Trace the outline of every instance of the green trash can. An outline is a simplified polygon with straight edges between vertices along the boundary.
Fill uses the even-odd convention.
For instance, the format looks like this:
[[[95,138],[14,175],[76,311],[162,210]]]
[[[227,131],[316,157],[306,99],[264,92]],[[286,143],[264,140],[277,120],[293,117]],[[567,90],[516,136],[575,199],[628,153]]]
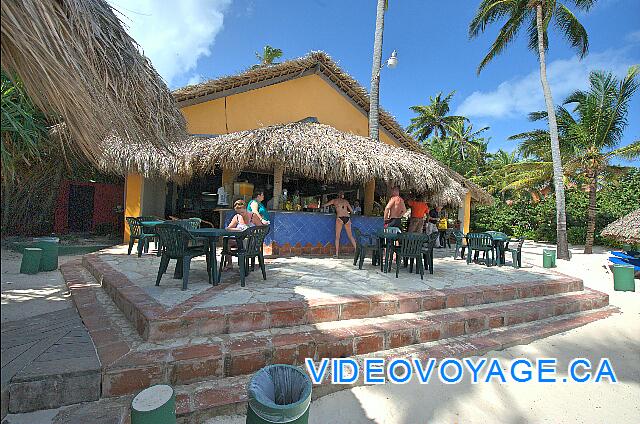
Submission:
[[[35,239],[36,247],[42,249],[42,258],[40,262],[40,271],[52,271],[57,269],[58,267],[59,242],[59,238],[55,237],[41,237]]]
[[[248,402],[246,424],[270,424],[274,423],[307,424],[311,399],[312,383],[308,376],[300,369],[294,366],[277,364],[265,367],[258,371],[251,379],[248,389]]]
[[[162,384],[157,384],[143,390],[134,397],[131,403],[131,424],[176,424],[175,392],[171,386]]]
[[[617,265],[613,265],[614,283],[614,291],[635,291],[634,266],[630,265],[619,265],[615,264]]]
[[[543,267],[546,268],[552,268],[556,267],[556,250],[550,249],[543,249]]]
[[[38,248],[24,248],[23,253],[20,269],[20,273],[25,274],[37,274],[39,270],[41,261],[42,253],[42,249]]]

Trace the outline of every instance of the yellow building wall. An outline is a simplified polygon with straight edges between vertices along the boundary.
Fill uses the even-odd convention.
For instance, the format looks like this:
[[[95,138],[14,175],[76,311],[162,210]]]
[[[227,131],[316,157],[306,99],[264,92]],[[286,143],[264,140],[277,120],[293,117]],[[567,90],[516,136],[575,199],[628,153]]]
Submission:
[[[135,173],[129,173],[125,180],[125,207],[124,240],[125,243],[129,242],[130,233],[128,225],[126,221],[126,217],[136,217],[141,216],[142,193],[143,181],[142,175]]]
[[[317,74],[303,77],[226,97],[226,112],[225,108],[225,97],[182,108],[190,132],[201,134],[218,134],[246,130],[264,126],[293,122],[309,117],[316,117],[321,123],[330,125],[339,130],[368,137],[368,117]],[[397,145],[394,139],[381,129],[380,138],[386,144]]]

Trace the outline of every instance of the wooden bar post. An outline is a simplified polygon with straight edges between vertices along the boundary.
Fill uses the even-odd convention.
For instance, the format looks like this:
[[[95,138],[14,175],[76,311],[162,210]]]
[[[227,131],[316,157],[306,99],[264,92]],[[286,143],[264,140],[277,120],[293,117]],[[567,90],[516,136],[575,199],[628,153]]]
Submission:
[[[284,167],[280,165],[275,167],[274,172],[273,198],[273,210],[280,210],[280,202],[282,190],[283,180],[283,175]]]
[[[142,213],[142,203],[143,181],[142,175],[137,173],[129,173],[126,177],[125,181],[124,200],[125,205],[124,216],[124,233],[123,242],[128,243],[130,235],[129,227],[126,221],[126,217],[139,217]]]
[[[233,203],[234,189],[233,184],[235,180],[240,173],[227,168],[223,168],[222,179],[222,185],[227,193],[230,205],[234,204]]]
[[[373,211],[373,207],[375,191],[375,179],[372,179],[367,182],[365,186],[364,201],[364,206],[363,211],[364,215],[370,216]]]

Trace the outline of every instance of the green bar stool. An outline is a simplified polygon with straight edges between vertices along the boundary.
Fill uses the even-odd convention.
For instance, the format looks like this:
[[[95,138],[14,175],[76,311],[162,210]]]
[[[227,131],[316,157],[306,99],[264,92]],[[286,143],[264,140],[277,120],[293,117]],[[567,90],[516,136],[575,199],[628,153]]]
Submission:
[[[20,269],[20,273],[25,274],[37,274],[39,270],[43,251],[39,248],[24,248],[23,253]]]
[[[550,249],[543,249],[543,267],[546,268],[555,268],[556,266],[556,250]]]
[[[634,268],[632,265],[619,265],[615,264],[617,265],[613,265],[614,283],[614,291],[635,291]]]

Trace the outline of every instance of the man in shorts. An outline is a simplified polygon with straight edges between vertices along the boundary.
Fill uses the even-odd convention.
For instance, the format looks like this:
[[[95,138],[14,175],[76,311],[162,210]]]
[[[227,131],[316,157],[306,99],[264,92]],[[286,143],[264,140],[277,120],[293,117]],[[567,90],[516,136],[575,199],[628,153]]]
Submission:
[[[407,211],[404,200],[400,197],[399,188],[394,186],[391,193],[391,197],[386,206],[384,212],[384,222],[386,228],[390,227],[394,227],[401,228],[401,218]]]

